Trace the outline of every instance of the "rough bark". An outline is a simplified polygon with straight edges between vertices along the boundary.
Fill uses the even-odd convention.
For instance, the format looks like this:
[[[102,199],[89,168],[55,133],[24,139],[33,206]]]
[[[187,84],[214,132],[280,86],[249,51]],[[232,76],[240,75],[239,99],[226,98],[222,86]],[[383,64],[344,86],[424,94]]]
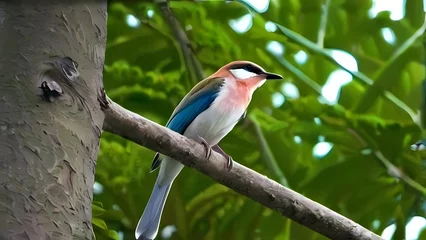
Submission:
[[[32,1],[0,1],[0,220],[0,239],[91,239],[92,234],[91,217],[91,206],[95,167],[104,115],[97,100],[97,96],[102,88],[102,77],[106,40],[107,0],[90,1],[54,0]]]
[[[203,146],[179,134],[161,126],[123,108],[105,97],[103,102],[105,108],[105,123],[103,129],[151,149],[172,157],[180,162],[205,174],[220,183],[244,195],[321,234],[332,239],[381,239],[380,237],[351,220],[307,198],[248,168],[236,163],[231,171],[225,170],[226,161],[220,154],[213,151],[209,160],[205,160],[205,150]]]

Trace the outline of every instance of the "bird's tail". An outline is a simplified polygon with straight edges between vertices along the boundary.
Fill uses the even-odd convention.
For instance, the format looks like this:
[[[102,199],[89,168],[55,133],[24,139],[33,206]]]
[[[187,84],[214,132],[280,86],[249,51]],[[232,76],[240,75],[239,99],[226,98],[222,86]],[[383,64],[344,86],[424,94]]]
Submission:
[[[162,213],[167,197],[169,193],[172,182],[168,183],[167,185],[161,186],[158,179],[157,179],[152,192],[149,200],[141,217],[139,221],[136,229],[135,234],[136,239],[140,240],[147,239],[154,239],[158,232]]]

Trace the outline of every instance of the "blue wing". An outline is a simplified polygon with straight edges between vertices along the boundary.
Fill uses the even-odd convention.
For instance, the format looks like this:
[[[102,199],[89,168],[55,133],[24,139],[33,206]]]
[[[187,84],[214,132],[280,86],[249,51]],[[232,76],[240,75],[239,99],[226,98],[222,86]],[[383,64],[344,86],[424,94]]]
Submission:
[[[195,118],[209,107],[216,98],[218,96],[218,92],[210,91],[199,95],[197,99],[195,99],[176,114],[169,122],[166,127],[178,133],[183,134],[186,129]]]
[[[183,134],[187,128],[192,122],[196,117],[209,108],[218,95],[221,87],[223,83],[223,79],[210,79],[210,81],[202,82],[191,91],[182,101],[178,106],[170,119],[166,125],[166,127],[178,133]],[[161,161],[159,152],[155,156],[151,167],[151,171],[153,171],[160,166]]]

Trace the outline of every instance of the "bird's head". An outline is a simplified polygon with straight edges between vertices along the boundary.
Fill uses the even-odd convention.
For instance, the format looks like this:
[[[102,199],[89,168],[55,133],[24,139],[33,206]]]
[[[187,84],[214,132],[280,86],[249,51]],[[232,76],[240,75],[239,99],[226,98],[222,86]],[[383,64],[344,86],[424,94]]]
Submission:
[[[215,75],[222,75],[227,78],[249,86],[254,89],[260,87],[267,80],[275,80],[282,79],[282,76],[278,74],[268,72],[258,65],[252,62],[248,61],[234,61],[227,64],[220,69],[218,71]]]
[[[263,80],[273,80],[282,79],[282,76],[274,73],[266,72],[263,68],[256,64],[252,62],[248,61],[234,61],[224,66],[230,71],[230,73],[238,80],[242,80],[242,81],[253,78],[259,78]]]

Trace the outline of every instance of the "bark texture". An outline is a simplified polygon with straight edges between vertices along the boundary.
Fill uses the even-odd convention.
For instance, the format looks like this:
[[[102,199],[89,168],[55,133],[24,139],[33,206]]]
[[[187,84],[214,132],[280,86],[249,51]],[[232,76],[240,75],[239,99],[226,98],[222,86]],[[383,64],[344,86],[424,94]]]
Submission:
[[[0,239],[91,239],[92,234],[91,217],[91,206],[95,167],[104,115],[100,108],[97,98],[102,88],[102,77],[106,40],[107,0],[88,1],[56,0],[30,1],[3,0],[0,4],[0,220]]]
[[[205,150],[203,146],[181,135],[144,118],[123,108],[105,97],[104,105],[105,109],[105,119],[104,130],[118,135],[151,149],[172,157],[186,165],[199,171],[226,186],[295,221],[331,239],[360,239],[364,240],[381,239],[380,237],[351,220],[309,199],[246,167],[235,162],[232,171],[226,171],[226,160],[218,153],[213,150],[209,160],[205,160]]]

